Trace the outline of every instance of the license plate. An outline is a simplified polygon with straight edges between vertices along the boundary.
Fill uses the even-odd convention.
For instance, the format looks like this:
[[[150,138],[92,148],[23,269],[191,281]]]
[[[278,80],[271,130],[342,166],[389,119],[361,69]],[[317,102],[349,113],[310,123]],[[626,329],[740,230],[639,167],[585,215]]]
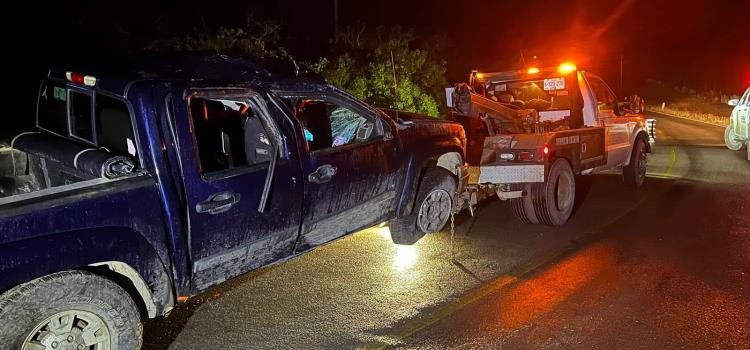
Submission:
[[[562,78],[554,78],[544,79],[544,90],[547,91],[557,90],[561,90],[565,89],[565,78],[560,77]]]

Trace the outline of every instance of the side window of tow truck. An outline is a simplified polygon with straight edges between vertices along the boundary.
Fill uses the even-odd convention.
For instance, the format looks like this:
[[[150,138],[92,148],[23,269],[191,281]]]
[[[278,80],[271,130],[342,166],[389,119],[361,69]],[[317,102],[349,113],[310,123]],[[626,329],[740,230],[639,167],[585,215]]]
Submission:
[[[608,111],[614,111],[616,107],[616,98],[603,82],[603,81],[596,77],[589,77],[591,88],[595,95],[597,102],[597,108],[599,112]]]

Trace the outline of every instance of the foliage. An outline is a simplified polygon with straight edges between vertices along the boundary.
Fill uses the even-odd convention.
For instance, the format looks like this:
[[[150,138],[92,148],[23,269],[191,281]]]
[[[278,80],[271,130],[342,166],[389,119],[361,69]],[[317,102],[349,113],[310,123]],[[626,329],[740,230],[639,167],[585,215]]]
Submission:
[[[373,31],[368,31],[363,27],[356,28],[350,27],[342,30],[335,40],[331,42],[331,54],[309,64],[310,68],[322,75],[328,83],[348,91],[355,96],[376,106],[424,114],[437,117],[440,111],[445,79],[446,63],[438,58],[433,51],[420,47],[413,32],[396,27],[388,28],[380,27]],[[214,31],[201,31],[197,34],[165,37],[153,42],[145,48],[149,51],[237,51],[258,57],[291,58],[289,52],[281,46],[281,29],[278,24],[249,17],[244,28],[220,28]]]
[[[429,50],[417,46],[417,40],[412,31],[402,29],[398,27],[388,29],[381,27],[372,32],[367,32],[364,27],[356,28],[349,27],[344,29],[334,43],[333,54],[314,63],[310,66],[325,77],[328,82],[349,92],[355,96],[376,106],[426,114],[432,116],[439,116],[439,104],[446,82],[445,77],[445,62],[436,58],[435,54]]]
[[[154,41],[146,47],[146,51],[173,51],[177,52],[196,51],[210,51],[221,52],[228,51],[239,52],[257,57],[289,58],[290,54],[280,44],[280,26],[276,23],[254,19],[252,16],[248,16],[245,28],[229,28],[221,27],[214,31],[202,31],[196,35],[173,36]]]

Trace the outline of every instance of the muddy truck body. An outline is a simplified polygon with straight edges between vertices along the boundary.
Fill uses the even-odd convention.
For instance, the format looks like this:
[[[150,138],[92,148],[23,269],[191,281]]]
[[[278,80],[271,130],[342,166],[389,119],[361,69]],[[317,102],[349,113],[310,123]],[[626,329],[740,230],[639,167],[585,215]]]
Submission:
[[[477,201],[496,194],[501,200],[510,200],[515,215],[524,223],[555,225],[562,225],[570,218],[575,198],[575,176],[605,172],[622,171],[624,182],[634,188],[640,187],[645,179],[647,156],[655,147],[655,123],[641,115],[642,101],[636,94],[620,102],[603,80],[570,64],[564,64],[559,67],[490,73],[472,72],[469,84],[460,84],[446,91],[453,119],[464,125],[467,137],[467,164],[461,171],[457,208],[473,206]]]
[[[134,349],[141,345],[141,319],[165,315],[177,303],[226,280],[262,266],[284,260],[361,229],[390,220],[393,240],[402,244],[412,244],[424,234],[442,229],[441,224],[424,225],[430,205],[446,205],[434,193],[456,190],[455,169],[464,162],[464,129],[457,123],[426,119],[411,120],[405,115],[391,117],[289,64],[270,64],[251,59],[219,55],[192,55],[158,60],[122,69],[74,68],[52,69],[40,88],[35,129],[18,135],[1,150],[0,251],[0,337],[4,348],[44,347],[55,342],[73,342],[84,347],[106,344],[103,348]]]

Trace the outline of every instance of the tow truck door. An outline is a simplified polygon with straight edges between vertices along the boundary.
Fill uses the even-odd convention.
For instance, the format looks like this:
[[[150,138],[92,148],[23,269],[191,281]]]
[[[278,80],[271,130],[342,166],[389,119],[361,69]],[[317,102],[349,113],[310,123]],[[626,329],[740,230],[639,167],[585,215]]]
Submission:
[[[637,124],[634,119],[623,116],[618,116],[615,110],[617,108],[617,99],[605,82],[598,77],[591,74],[585,74],[584,76],[591,95],[597,118],[600,124],[606,128],[605,142],[607,154],[607,161],[606,168],[616,168],[625,164],[628,160],[629,154],[631,147],[631,136]]]

